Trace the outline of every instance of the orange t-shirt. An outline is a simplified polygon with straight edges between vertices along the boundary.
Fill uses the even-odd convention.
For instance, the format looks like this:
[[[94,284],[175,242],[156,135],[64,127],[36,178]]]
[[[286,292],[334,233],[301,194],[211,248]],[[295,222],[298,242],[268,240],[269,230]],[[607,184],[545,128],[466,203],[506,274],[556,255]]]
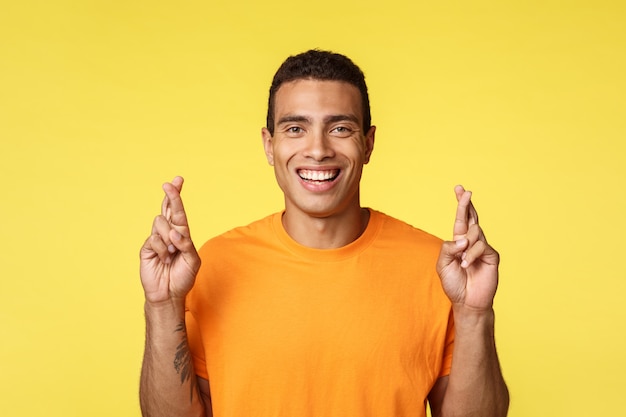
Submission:
[[[214,415],[218,417],[245,416],[376,416],[425,416],[426,398],[437,378],[449,374],[454,335],[450,302],[443,291],[434,267],[442,241],[414,227],[371,209],[368,228],[356,241],[342,248],[325,250],[307,248],[293,241],[283,229],[280,212],[212,239],[200,249],[202,265],[195,284],[187,299],[187,328],[196,374],[209,380]]]

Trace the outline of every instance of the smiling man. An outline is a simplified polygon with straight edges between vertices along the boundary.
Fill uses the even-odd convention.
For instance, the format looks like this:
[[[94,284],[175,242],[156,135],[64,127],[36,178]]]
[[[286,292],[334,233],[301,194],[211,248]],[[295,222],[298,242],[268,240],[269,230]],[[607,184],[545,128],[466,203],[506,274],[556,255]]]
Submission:
[[[433,416],[505,416],[508,408],[508,392],[500,371],[495,346],[493,300],[497,288],[499,255],[487,244],[469,193],[460,186],[454,188],[458,202],[452,240],[446,242],[373,209],[361,207],[359,193],[362,170],[374,150],[375,127],[371,125],[368,94],[362,71],[345,56],[323,51],[310,51],[288,58],[277,71],[270,89],[267,125],[262,131],[264,151],[284,194],[285,210],[211,239],[197,252],[191,238],[181,197],[182,177],[164,185],[165,196],[161,214],[154,219],[152,233],[141,249],[141,278],[144,289],[147,330],[140,399],[144,416],[425,416],[425,404],[429,401]]]
[[[375,127],[364,127],[361,94],[355,86],[345,82],[309,79],[296,79],[282,84],[276,93],[274,104],[274,117],[276,121],[273,131],[265,127],[262,132],[265,151],[269,163],[274,166],[277,181],[285,196],[285,211],[283,217],[283,224],[287,232],[295,241],[312,248],[329,249],[343,246],[353,241],[366,227],[370,211],[360,208],[359,187],[363,166],[368,162],[374,146]]]

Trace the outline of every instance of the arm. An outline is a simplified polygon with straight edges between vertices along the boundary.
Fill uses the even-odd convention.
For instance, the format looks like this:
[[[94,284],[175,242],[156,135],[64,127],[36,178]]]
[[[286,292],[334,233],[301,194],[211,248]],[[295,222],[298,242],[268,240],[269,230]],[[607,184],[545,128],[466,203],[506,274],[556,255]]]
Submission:
[[[184,300],[186,295],[193,286],[200,264],[200,259],[191,239],[186,216],[180,195],[183,179],[177,176],[172,182],[164,184],[163,188],[166,194],[162,207],[162,213],[154,219],[151,236],[146,240],[140,252],[140,275],[145,294],[146,342],[140,384],[140,399],[142,414],[147,417],[172,416],[211,416],[207,380],[199,381],[195,374],[188,345],[185,325]]]
[[[443,243],[437,266],[437,270],[441,278],[444,290],[451,300],[455,324],[455,341],[452,366],[450,375],[437,381],[429,396],[433,417],[460,416],[502,417],[507,415],[509,400],[509,394],[501,372],[497,355],[494,336],[494,312],[492,306],[497,287],[499,255],[487,242],[478,222],[478,216],[471,202],[471,193],[459,186],[455,188],[458,202],[453,241]]]

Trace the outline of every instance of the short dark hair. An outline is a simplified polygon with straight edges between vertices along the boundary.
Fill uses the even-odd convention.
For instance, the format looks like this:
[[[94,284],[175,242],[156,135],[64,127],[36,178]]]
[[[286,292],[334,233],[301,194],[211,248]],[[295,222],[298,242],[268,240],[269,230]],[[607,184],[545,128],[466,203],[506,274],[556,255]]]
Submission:
[[[287,58],[279,68],[274,76],[269,92],[267,120],[267,128],[272,136],[274,132],[274,118],[275,96],[280,87],[284,83],[301,79],[309,79],[327,81],[340,81],[349,83],[358,88],[361,94],[363,113],[363,125],[364,133],[368,131],[371,126],[371,114],[367,87],[364,75],[360,68],[347,57],[341,54],[314,49]]]

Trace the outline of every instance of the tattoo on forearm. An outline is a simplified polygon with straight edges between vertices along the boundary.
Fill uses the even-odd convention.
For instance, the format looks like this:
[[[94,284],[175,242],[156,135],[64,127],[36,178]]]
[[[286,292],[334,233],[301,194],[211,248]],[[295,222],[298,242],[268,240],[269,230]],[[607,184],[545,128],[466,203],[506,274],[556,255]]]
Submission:
[[[180,343],[177,347],[173,364],[176,371],[180,376],[181,385],[190,380],[190,402],[192,402],[194,393],[196,390],[196,379],[192,377],[193,368],[192,359],[187,340],[185,323],[181,322],[176,328],[176,332],[182,332],[182,339]]]

